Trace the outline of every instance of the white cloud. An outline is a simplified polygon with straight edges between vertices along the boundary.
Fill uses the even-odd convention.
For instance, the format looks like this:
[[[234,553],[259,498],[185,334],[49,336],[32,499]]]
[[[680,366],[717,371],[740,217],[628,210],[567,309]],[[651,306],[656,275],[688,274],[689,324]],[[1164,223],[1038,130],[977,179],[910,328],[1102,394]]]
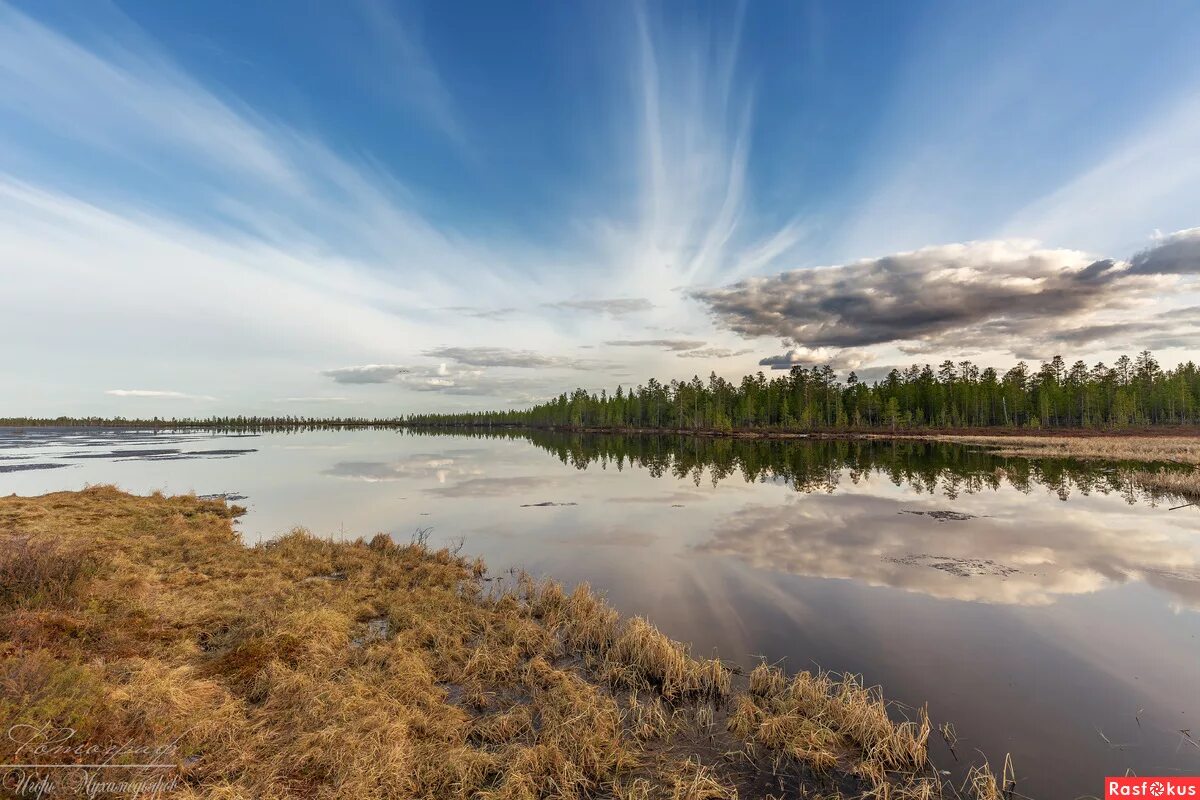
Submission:
[[[210,401],[216,399],[210,396],[190,394],[178,391],[164,390],[122,389],[110,389],[105,391],[106,395],[125,398],[179,399],[184,400],[203,400]]]
[[[759,362],[759,366],[767,366],[774,370],[790,369],[795,366],[810,367],[821,365],[827,365],[836,370],[854,370],[871,362],[874,356],[868,351],[855,349],[843,350],[825,347],[812,348],[802,347],[794,347],[782,354],[762,358]]]

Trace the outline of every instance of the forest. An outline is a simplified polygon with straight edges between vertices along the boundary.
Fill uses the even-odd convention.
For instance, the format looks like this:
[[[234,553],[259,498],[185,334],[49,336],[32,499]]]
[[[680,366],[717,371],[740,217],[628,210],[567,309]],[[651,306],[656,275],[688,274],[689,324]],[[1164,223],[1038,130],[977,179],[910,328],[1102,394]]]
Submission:
[[[894,431],[902,429],[1000,427],[1027,429],[1084,428],[1196,424],[1200,419],[1200,372],[1192,361],[1164,370],[1148,350],[1133,358],[1121,355],[1111,367],[1100,362],[1091,367],[1079,359],[1069,366],[1059,355],[1033,370],[1023,361],[1002,372],[965,361],[894,369],[881,380],[868,384],[851,371],[842,382],[830,366],[794,367],[784,375],[768,379],[761,371],[734,384],[712,373],[706,383],[698,377],[662,383],[654,379],[636,387],[590,393],[581,389],[523,410],[451,414],[414,414],[405,421],[416,426],[522,425],[535,427],[626,428],[728,431],[736,429],[815,430],[873,429]]]

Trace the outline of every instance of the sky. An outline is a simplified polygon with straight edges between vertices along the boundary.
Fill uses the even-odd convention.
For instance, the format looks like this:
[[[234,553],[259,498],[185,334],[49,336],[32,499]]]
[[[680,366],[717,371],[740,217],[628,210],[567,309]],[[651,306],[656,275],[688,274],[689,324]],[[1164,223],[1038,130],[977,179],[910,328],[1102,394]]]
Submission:
[[[872,380],[897,365],[966,359],[998,367],[1060,355],[1093,363],[1150,347],[1166,367],[1200,356],[1200,6],[1190,0],[1129,2],[522,2],[493,3],[69,2],[0,3],[0,416],[275,414],[389,416],[412,412],[521,407],[579,386],[590,390],[716,373],[726,378],[822,363]]]

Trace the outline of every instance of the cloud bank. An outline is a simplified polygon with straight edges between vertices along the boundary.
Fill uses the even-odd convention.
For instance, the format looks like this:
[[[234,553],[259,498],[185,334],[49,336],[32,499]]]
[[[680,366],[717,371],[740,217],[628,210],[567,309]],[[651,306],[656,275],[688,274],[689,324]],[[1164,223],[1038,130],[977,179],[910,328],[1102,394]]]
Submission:
[[[892,344],[912,353],[937,349],[962,352],[964,347],[999,346],[1019,354],[1053,343],[1080,345],[1126,333],[1137,321],[1095,323],[1093,314],[1125,311],[1163,292],[1165,276],[1193,276],[1200,272],[1200,228],[1169,235],[1128,262],[1093,258],[1078,250],[1047,249],[1026,241],[988,241],[941,245],[837,266],[793,270],[766,277],[750,278],[723,288],[694,291],[691,296],[705,305],[718,326],[748,337],[776,336],[797,347],[786,354],[763,359],[762,365],[783,368],[814,358],[862,363],[862,359],[849,349]]]

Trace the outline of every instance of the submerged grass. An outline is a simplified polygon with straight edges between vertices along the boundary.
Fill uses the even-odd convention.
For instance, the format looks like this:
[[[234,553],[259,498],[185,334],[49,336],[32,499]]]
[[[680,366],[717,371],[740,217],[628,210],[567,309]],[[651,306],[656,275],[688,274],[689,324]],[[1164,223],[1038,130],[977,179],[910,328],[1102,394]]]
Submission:
[[[192,497],[132,496],[109,486],[78,492],[0,499],[0,725],[22,733],[0,743],[2,763],[87,763],[86,749],[48,754],[37,747],[68,730],[71,746],[131,743],[154,751],[121,750],[104,755],[114,764],[166,763],[175,796],[186,798],[661,798],[687,800],[765,796],[763,775],[798,797],[929,798],[959,796],[927,765],[928,716],[921,710],[914,721],[896,719],[879,691],[850,676],[805,672],[790,679],[777,669],[759,666],[736,691],[732,671],[717,660],[698,660],[643,618],[622,619],[585,585],[572,591],[522,575],[511,581],[488,577],[485,565],[418,541],[398,546],[389,536],[337,543],[298,531],[269,543],[244,548],[230,524],[241,509]],[[1004,784],[983,766],[972,774],[964,796],[992,800]],[[111,767],[122,779],[159,778],[163,770]]]

